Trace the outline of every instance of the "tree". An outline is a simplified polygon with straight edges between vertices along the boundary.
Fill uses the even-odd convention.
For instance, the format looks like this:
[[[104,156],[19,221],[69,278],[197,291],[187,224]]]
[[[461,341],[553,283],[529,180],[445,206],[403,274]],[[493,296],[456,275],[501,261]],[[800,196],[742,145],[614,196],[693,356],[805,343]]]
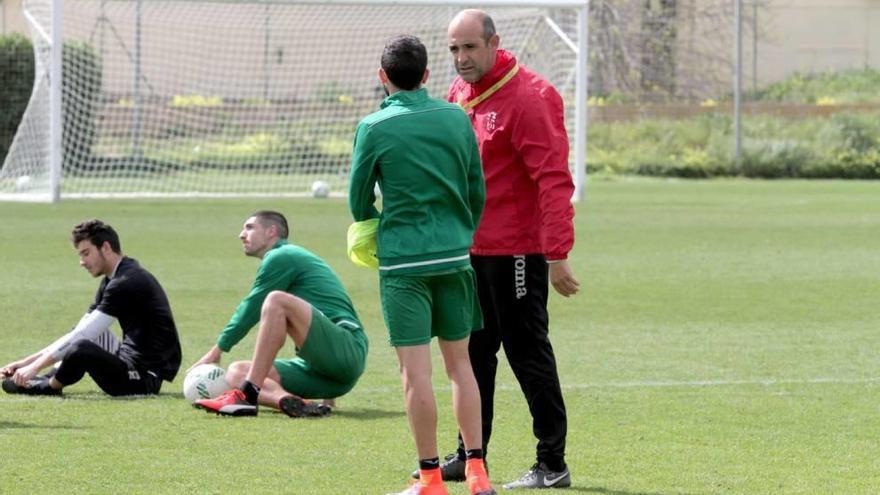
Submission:
[[[633,99],[643,101],[665,101],[671,99],[699,100],[729,92],[733,62],[734,33],[733,28],[734,4],[729,0],[591,0],[590,5],[590,48],[591,95],[622,94]],[[744,29],[752,29],[750,17],[744,17]],[[744,9],[744,15],[752,15],[753,9]],[[767,0],[753,0],[763,7]]]

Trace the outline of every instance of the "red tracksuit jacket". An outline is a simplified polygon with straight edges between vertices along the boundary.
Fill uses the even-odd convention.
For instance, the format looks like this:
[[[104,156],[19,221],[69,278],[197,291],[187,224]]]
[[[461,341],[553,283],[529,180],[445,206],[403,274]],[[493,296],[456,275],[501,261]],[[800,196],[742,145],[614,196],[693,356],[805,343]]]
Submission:
[[[544,254],[548,260],[566,259],[574,241],[572,197],[574,186],[568,163],[569,144],[565,127],[562,99],[552,85],[536,74],[520,66],[514,77],[488,98],[467,111],[471,120],[478,140],[486,185],[486,200],[482,219],[475,234],[471,253],[477,255],[501,255]],[[470,84],[457,77],[449,87],[448,101],[463,103],[481,94],[505,76],[517,63],[512,53],[498,49],[495,65],[479,82]]]

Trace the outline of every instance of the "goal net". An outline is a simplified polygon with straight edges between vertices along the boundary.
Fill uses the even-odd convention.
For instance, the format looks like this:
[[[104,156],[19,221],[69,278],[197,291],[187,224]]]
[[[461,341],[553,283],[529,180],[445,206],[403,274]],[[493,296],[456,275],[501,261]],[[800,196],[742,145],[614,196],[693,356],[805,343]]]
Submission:
[[[447,23],[461,7],[434,2],[356,2],[141,0],[64,0],[60,18],[60,42],[52,40],[52,0],[26,0],[24,10],[30,24],[36,62],[35,84],[30,102],[0,173],[0,198],[47,200],[60,197],[142,196],[306,195],[315,180],[327,181],[333,194],[346,192],[353,133],[358,120],[377,109],[383,95],[376,73],[385,40],[400,33],[419,36],[429,51],[429,95],[442,98],[455,74],[446,46]],[[565,98],[574,167],[575,109],[577,70],[578,8],[565,1],[546,5],[537,0],[531,6],[513,1],[514,6],[482,5],[495,20],[503,48],[513,51],[521,63],[547,77]],[[50,90],[54,78],[50,55],[62,45],[61,105],[51,105]],[[52,119],[62,131],[60,139],[52,139]]]

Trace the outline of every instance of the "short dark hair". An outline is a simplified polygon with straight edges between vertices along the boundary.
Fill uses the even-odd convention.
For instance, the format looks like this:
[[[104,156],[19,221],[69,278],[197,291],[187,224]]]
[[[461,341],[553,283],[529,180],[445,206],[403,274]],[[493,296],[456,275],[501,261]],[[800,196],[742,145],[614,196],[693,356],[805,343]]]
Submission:
[[[420,85],[427,66],[428,57],[425,47],[417,37],[409,35],[400,35],[389,40],[385,45],[381,59],[381,66],[392,83],[399,89],[408,91],[417,89]]]
[[[484,14],[482,21],[483,27],[483,39],[488,42],[490,38],[496,34],[496,28],[493,20],[488,14]]]
[[[280,239],[287,239],[289,235],[289,227],[286,219],[282,213],[272,210],[260,210],[253,213],[250,217],[256,217],[259,222],[265,227],[272,225],[276,225],[277,234]]]
[[[92,219],[81,222],[74,227],[71,236],[71,240],[74,246],[85,240],[90,241],[96,247],[101,248],[105,242],[108,242],[113,252],[121,254],[121,247],[118,235],[114,229],[109,225],[97,219]]]

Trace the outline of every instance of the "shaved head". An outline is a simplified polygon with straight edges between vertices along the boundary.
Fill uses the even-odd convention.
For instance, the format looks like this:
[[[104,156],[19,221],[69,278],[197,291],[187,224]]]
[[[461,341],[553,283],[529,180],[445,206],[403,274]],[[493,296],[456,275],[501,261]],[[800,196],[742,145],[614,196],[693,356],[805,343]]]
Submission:
[[[500,39],[496,32],[494,23],[489,15],[485,11],[474,9],[465,9],[455,15],[448,27],[448,46],[456,71],[463,80],[470,83],[478,82],[494,66]]]
[[[479,26],[482,31],[481,37],[487,42],[492,36],[496,34],[496,30],[493,19],[484,11],[477,9],[466,9],[459,12],[451,21],[449,27],[450,31],[455,26],[461,23],[473,24],[471,27]]]

